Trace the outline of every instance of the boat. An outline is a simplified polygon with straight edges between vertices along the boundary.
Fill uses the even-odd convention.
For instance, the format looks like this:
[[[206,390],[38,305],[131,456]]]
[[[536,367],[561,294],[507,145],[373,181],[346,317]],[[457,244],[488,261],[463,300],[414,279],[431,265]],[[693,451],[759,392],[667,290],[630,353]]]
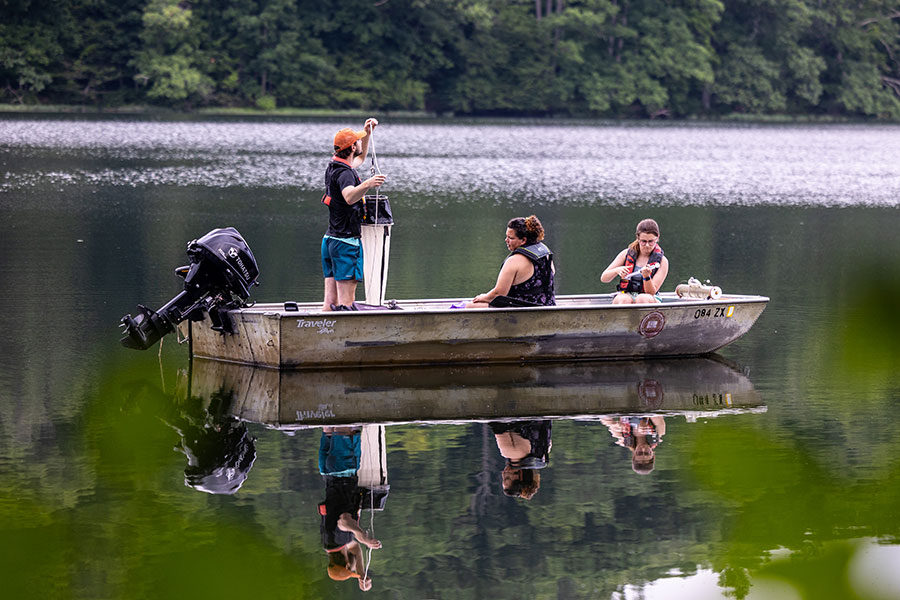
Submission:
[[[176,328],[190,340],[191,356],[283,369],[313,369],[343,367],[378,367],[453,364],[512,364],[533,362],[697,356],[712,353],[744,335],[756,321],[769,301],[765,296],[725,294],[717,286],[704,286],[694,279],[670,292],[659,294],[662,302],[650,304],[613,304],[614,294],[557,295],[555,306],[507,306],[500,308],[463,309],[465,298],[385,300],[391,220],[364,225],[366,310],[323,311],[320,303],[283,302],[248,305],[251,287],[258,284],[259,271],[254,254],[235,228],[218,228],[187,244],[190,264],[174,270],[184,281],[184,290],[157,311],[138,304],[136,315],[126,314],[121,320],[124,347],[145,350]]]
[[[179,387],[181,395],[244,422],[258,423],[279,430],[305,429],[326,426],[366,424],[433,424],[535,419],[595,420],[607,416],[636,415],[681,415],[689,421],[725,415],[766,412],[766,406],[747,375],[738,366],[715,354],[710,357],[623,361],[599,361],[521,365],[457,365],[434,367],[372,368],[313,370],[279,370],[200,359],[191,360],[190,369],[182,372]]]
[[[553,361],[701,356],[718,350],[743,336],[756,321],[770,300],[764,296],[723,294],[714,299],[680,297],[674,292],[660,294],[662,303],[620,305],[612,304],[613,294],[556,296],[557,306],[463,309],[453,308],[465,300],[458,298],[390,301],[374,310],[344,311],[321,311],[321,303],[266,303],[224,311],[218,318],[226,318],[228,334],[211,322],[208,315],[202,320],[184,322],[178,327],[190,338],[191,356],[284,369],[379,366],[504,363],[508,364]]]

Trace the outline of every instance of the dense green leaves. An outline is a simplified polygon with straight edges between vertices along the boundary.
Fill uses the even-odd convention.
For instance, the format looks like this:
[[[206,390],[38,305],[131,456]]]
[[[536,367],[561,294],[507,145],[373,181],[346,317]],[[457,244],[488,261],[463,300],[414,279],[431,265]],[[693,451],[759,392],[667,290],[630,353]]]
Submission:
[[[726,114],[823,114],[900,119],[900,13],[895,0],[551,0],[349,0],[335,4],[301,0],[127,0],[18,0],[0,2],[0,101],[116,105],[147,102],[174,107],[239,106],[455,112],[461,114],[515,114],[657,117],[715,116]]]
[[[142,84],[148,86],[147,97],[152,100],[160,100],[168,102],[183,101],[196,97],[203,97],[211,91],[211,81],[202,70],[199,53],[193,41],[192,11],[182,7],[178,0],[150,0],[143,13],[143,30],[141,34],[142,47],[135,59],[134,63],[138,70],[135,79]]]

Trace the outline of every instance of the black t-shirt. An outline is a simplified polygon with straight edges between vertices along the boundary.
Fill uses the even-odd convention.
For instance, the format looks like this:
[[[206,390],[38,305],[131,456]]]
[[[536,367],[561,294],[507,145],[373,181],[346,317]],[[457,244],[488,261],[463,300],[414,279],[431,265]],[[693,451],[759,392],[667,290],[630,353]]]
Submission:
[[[343,161],[332,160],[326,169],[325,176],[326,193],[331,199],[328,205],[329,211],[329,225],[325,235],[342,238],[358,238],[361,234],[360,221],[361,223],[362,201],[349,205],[343,197],[341,190],[349,186],[358,186],[361,181],[356,171]]]
[[[326,500],[318,506],[321,517],[320,531],[324,549],[330,551],[344,546],[354,539],[351,532],[343,531],[338,528],[338,522],[342,514],[349,513],[353,519],[358,521],[362,496],[356,476],[348,477],[341,477],[325,476]]]

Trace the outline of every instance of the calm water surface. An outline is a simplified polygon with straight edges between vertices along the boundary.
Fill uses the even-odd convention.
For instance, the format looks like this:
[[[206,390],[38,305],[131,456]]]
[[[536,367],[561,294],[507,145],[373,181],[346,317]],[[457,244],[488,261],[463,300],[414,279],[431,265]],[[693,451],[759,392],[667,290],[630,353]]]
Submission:
[[[14,598],[349,597],[361,594],[355,582],[329,580],[318,507],[335,484],[319,474],[321,441],[353,441],[353,432],[320,427],[377,421],[359,433],[364,465],[356,484],[385,483],[360,520],[384,545],[363,557],[374,586],[368,596],[390,598],[895,598],[900,596],[900,485],[898,400],[900,257],[900,127],[855,125],[816,126],[604,125],[577,123],[396,123],[384,118],[374,143],[395,215],[388,297],[471,297],[490,288],[504,254],[505,221],[536,212],[556,254],[559,294],[608,291],[597,275],[630,239],[637,220],[655,217],[671,267],[666,290],[691,276],[711,280],[727,292],[767,294],[772,302],[749,334],[711,359],[492,368],[465,368],[293,375],[189,361],[186,347],[167,336],[160,351],[132,352],[118,346],[116,322],[138,302],[156,308],[180,291],[172,269],[185,262],[184,245],[215,227],[236,226],[248,241],[261,267],[260,301],[316,300],[322,295],[318,248],[327,217],[318,201],[330,137],[346,122],[153,121],[15,117],[0,121],[0,273],[8,301],[0,316],[0,522],[4,588]],[[518,433],[536,439],[526,470],[509,468],[507,441]],[[631,462],[637,443],[652,447],[653,470]],[[503,493],[518,478],[528,499]]]

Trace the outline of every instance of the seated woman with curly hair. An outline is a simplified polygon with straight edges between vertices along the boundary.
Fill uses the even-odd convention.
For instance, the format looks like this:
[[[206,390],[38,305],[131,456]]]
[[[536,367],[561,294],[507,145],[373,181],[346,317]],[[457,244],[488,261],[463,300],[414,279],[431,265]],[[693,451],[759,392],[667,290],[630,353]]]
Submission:
[[[552,252],[542,241],[544,237],[544,229],[536,216],[532,215],[526,218],[518,217],[509,221],[506,232],[506,245],[510,252],[503,264],[493,289],[477,296],[465,306],[468,308],[506,307],[511,306],[540,306],[555,305],[554,280],[555,269],[552,258]]]

